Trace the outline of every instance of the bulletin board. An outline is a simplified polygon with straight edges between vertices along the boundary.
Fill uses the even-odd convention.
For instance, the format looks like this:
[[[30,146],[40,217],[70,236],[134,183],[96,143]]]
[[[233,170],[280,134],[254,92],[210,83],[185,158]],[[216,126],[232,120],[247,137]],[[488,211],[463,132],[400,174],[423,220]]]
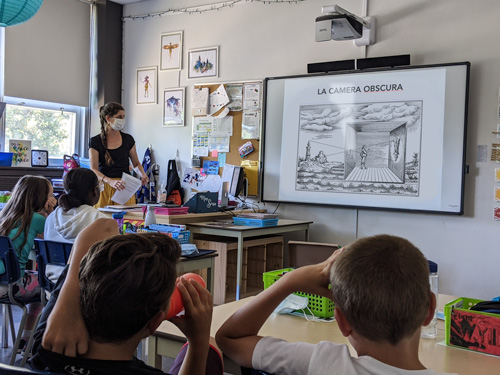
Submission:
[[[235,111],[230,110],[227,116],[232,116],[233,120],[233,132],[229,144],[229,152],[226,153],[226,159],[225,163],[237,166],[242,166],[242,162],[246,163],[251,162],[255,167],[249,168],[244,165],[246,177],[249,181],[248,192],[249,196],[258,196],[260,157],[260,140],[262,128],[262,81],[239,81],[237,82],[216,83],[206,84],[194,84],[195,89],[207,87],[209,90],[209,94],[215,91],[221,84],[225,86],[229,84],[253,84],[257,83],[261,84],[260,103],[259,116],[260,130],[258,139],[242,139],[242,130],[243,110]],[[239,153],[239,147],[250,140],[254,151],[242,158]],[[204,161],[217,161],[219,156],[212,156],[210,149],[208,157],[200,157],[200,170]],[[217,117],[224,109],[221,109],[212,116]],[[219,167],[219,175],[222,175],[223,167]]]

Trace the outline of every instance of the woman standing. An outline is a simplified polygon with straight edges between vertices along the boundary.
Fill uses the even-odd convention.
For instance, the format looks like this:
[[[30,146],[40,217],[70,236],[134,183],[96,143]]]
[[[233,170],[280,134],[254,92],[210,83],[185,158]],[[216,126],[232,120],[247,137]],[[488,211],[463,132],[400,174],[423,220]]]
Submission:
[[[100,134],[91,138],[89,143],[90,165],[91,170],[95,172],[100,183],[104,183],[104,189],[101,193],[96,208],[114,204],[111,199],[116,190],[121,190],[125,189],[124,183],[121,179],[123,173],[130,173],[129,168],[129,158],[134,168],[138,168],[142,175],[141,180],[143,186],[150,182],[138,158],[134,138],[130,135],[121,131],[124,127],[125,123],[125,112],[122,104],[111,102],[104,105],[100,108],[100,114],[101,130]],[[134,194],[126,204],[135,204],[135,196]]]

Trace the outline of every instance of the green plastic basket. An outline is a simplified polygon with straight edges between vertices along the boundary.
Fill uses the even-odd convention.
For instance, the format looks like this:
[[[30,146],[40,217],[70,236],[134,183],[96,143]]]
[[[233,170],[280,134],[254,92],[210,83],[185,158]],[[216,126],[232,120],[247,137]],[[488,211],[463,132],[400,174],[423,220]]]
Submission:
[[[309,301],[308,306],[312,312],[314,316],[325,318],[331,318],[334,314],[334,309],[335,305],[331,299],[321,296],[313,294],[301,292],[295,292],[294,294],[305,297],[307,297]],[[286,268],[284,269],[276,270],[263,273],[264,289],[268,288],[280,278],[284,273],[293,271],[293,268]]]

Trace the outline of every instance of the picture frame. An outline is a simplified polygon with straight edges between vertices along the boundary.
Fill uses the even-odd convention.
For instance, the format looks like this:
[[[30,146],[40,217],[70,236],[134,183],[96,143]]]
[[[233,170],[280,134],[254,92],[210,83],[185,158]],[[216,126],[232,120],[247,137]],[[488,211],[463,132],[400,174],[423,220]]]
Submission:
[[[157,66],[151,67],[137,68],[136,86],[137,100],[137,104],[157,104],[157,81],[158,83],[157,74]]]
[[[207,78],[209,77],[214,78],[218,78],[219,62],[219,46],[209,47],[189,50],[188,55],[188,79],[192,79]]]
[[[176,31],[178,32],[165,33],[161,34],[160,53],[160,70],[181,70],[182,68],[183,35],[183,31]]]
[[[163,127],[178,126],[185,126],[185,87],[177,87],[179,88],[164,89],[163,98]]]

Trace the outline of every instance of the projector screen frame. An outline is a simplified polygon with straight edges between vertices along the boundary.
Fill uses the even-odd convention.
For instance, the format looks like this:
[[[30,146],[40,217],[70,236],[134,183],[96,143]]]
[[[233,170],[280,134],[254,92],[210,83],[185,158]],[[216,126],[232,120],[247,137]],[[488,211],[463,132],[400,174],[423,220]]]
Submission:
[[[263,110],[262,153],[261,198],[262,202],[315,205],[349,208],[430,213],[463,215],[464,209],[468,107],[470,72],[470,62],[454,62],[450,63],[388,68],[382,68],[266,78],[264,82]],[[442,137],[442,154],[435,157],[440,161],[437,167],[429,167],[432,162],[421,155],[417,162],[419,170],[416,193],[409,188],[408,196],[388,194],[351,193],[318,191],[324,197],[331,193],[334,198],[321,201],[309,198],[318,192],[301,186],[299,170],[305,161],[318,160],[319,155],[298,155],[306,148],[313,148],[304,145],[300,135],[312,131],[301,129],[301,121],[305,116],[323,109],[334,108],[331,112],[345,110],[349,107],[361,108],[386,104],[394,106],[403,105],[397,102],[409,102],[420,111],[419,127],[420,137],[417,143],[421,150],[430,145],[435,146],[434,137],[421,133],[425,132],[436,132],[437,138]],[[342,88],[342,82],[351,79],[358,83],[364,80],[370,81],[376,80],[380,77],[403,77],[400,73],[405,74],[402,90],[381,90],[375,93],[379,98],[370,97],[365,100],[344,101],[332,103],[310,102],[295,98],[304,93],[311,93],[309,86],[317,86],[317,95],[332,95],[332,87]],[[382,155],[387,159],[394,159],[395,141],[400,142],[399,137],[406,143],[409,131],[394,130],[399,126],[389,122],[369,121],[353,117],[349,127],[357,130],[349,132],[361,135],[364,127],[377,126],[387,133],[385,151],[378,150],[376,145],[369,153]],[[423,85],[418,80],[420,73],[437,79],[431,83],[444,85],[442,93],[429,93],[426,87],[420,88],[425,97],[412,96],[411,89],[408,97],[402,96],[399,100],[397,91],[404,91],[410,82],[416,82],[415,86]],[[334,183],[345,183],[347,179],[347,152],[351,157],[350,162],[360,168],[360,159],[361,147],[358,140],[356,146],[351,151],[344,147],[344,166],[337,168],[345,174],[344,179],[336,179]],[[415,186],[409,179],[408,155],[404,155],[401,161],[403,172],[399,171],[399,179],[396,185],[402,181],[405,186]],[[441,129],[435,126],[431,128],[424,121],[438,122],[441,120],[423,116],[428,109],[433,113],[443,116]],[[292,166],[295,176],[284,166],[283,152],[296,156],[296,165]],[[372,94],[365,91],[366,86],[354,83],[347,94]],[[358,180],[353,182],[367,191],[366,184],[372,184],[379,188],[385,184],[368,180]],[[439,188],[431,187],[434,182],[431,176],[440,173]],[[447,206],[446,195],[449,191],[437,189],[453,189],[452,202]],[[297,124],[284,126],[286,116],[290,119],[298,118]],[[462,75],[460,83],[450,82],[450,73],[455,80],[454,74]],[[455,85],[460,85],[458,94],[445,92]],[[461,101],[460,109],[450,114],[446,112]],[[282,97],[277,98],[277,82],[282,84]],[[453,173],[453,186],[447,186],[448,173]],[[461,150],[461,155],[445,155],[449,148],[452,151]],[[440,206],[436,205],[434,193],[437,193]],[[402,121],[405,129],[409,129],[408,121]],[[452,138],[459,138],[453,141],[452,146],[446,143]],[[421,171],[423,165],[429,170],[427,174]],[[453,171],[444,170],[449,164],[453,167]],[[412,194],[416,195],[418,201],[412,201]],[[395,126],[391,131],[381,128]],[[314,169],[314,162],[307,166]],[[433,94],[438,99],[435,105]],[[345,127],[343,137],[347,139]],[[282,196],[281,190],[285,191],[285,197]],[[269,140],[273,136],[280,139]],[[345,90],[339,94],[347,95]],[[285,143],[287,151],[282,150]],[[269,102],[275,107],[270,109]],[[297,146],[295,151],[293,146],[294,142]],[[385,94],[391,98],[384,99]],[[299,134],[293,136],[294,130]],[[331,164],[329,160],[325,159],[327,164]],[[382,139],[383,135],[376,135]],[[288,120],[287,124],[294,123]],[[370,156],[365,158],[366,163]],[[285,175],[282,180],[281,174]],[[294,189],[290,188],[293,183]]]

